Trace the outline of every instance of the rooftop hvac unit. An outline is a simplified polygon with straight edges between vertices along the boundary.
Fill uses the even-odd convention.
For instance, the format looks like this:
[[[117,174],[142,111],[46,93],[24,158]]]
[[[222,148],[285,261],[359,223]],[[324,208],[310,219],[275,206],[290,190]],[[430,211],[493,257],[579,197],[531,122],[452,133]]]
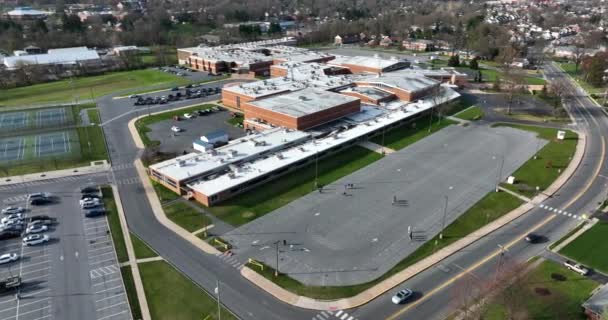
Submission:
[[[217,162],[220,163],[220,164],[225,162],[224,158],[218,158]]]
[[[284,158],[284,156],[283,155],[279,153],[280,154],[276,154],[276,158],[279,160],[285,159]]]
[[[306,150],[302,147],[298,147],[298,151],[299,150],[302,152],[306,152]]]
[[[216,156],[217,155],[217,151],[215,149],[211,149],[207,151],[207,155],[208,154],[212,156]]]
[[[184,167],[186,165],[186,161],[184,160],[178,160],[177,163],[178,167]]]
[[[233,158],[237,156],[237,151],[232,149],[230,149],[226,152],[228,152],[229,157]]]
[[[334,140],[338,140],[340,138],[338,134],[334,135],[333,138]]]
[[[231,172],[229,173],[228,174],[229,178],[232,179],[236,178],[236,177],[235,173]]]

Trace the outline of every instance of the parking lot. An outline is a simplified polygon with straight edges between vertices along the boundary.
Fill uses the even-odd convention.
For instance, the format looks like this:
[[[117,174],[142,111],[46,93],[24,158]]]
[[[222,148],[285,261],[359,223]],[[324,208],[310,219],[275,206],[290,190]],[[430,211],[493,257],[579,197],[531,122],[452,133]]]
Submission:
[[[1,205],[21,206],[26,208],[26,218],[38,215],[46,215],[56,220],[45,233],[51,240],[46,243],[28,247],[22,245],[20,237],[7,240],[0,240],[0,254],[9,253],[17,253],[21,258],[14,262],[0,265],[0,277],[21,276],[22,284],[19,289],[0,294],[0,319],[38,320],[43,319],[97,319],[101,320],[132,319],[106,217],[85,218],[78,203],[81,195],[79,189],[75,182],[68,181],[44,186],[17,188],[4,192]],[[27,206],[26,193],[52,191],[54,202],[45,205],[37,206]]]
[[[147,133],[150,139],[160,141],[160,151],[171,153],[180,153],[184,151],[193,151],[192,144],[194,140],[200,139],[201,136],[218,130],[222,130],[228,133],[230,139],[235,139],[245,135],[244,130],[236,127],[226,122],[231,118],[230,112],[225,110],[211,113],[204,116],[199,116],[189,119],[180,116],[181,121],[170,120],[160,121],[149,126],[152,130]],[[178,126],[182,131],[178,133],[171,132],[171,126]]]

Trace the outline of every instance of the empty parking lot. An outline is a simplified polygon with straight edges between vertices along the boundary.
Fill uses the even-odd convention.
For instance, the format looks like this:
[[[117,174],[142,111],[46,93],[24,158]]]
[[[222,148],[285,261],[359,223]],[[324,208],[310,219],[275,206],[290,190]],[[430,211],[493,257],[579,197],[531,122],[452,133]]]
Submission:
[[[446,203],[445,225],[448,225],[495,187],[499,175],[504,179],[533,155],[546,141],[539,140],[531,133],[508,128],[472,127],[451,126],[398,152],[391,154],[367,167],[324,187],[323,193],[314,192],[272,213],[222,236],[234,244],[237,255],[244,259],[251,257],[261,260],[274,268],[276,261],[275,243],[279,242],[280,270],[307,285],[349,285],[367,282],[383,274],[442,229],[444,209]],[[409,240],[408,227],[415,231],[418,241]],[[353,188],[344,188],[348,184],[353,184]]]

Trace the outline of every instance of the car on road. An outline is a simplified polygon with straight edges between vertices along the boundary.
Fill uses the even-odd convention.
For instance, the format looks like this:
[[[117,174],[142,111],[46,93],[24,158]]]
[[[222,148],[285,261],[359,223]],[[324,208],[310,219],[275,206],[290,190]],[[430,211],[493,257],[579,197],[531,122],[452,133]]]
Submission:
[[[184,113],[184,115],[183,115],[186,119],[190,119],[194,117],[194,115],[190,113]]]
[[[80,192],[83,194],[88,194],[98,192],[98,187],[90,186],[85,186],[80,189]]]
[[[6,216],[1,219],[0,218],[0,223],[3,224],[8,223],[6,222],[17,220],[21,220],[23,217],[24,216],[20,213],[16,213],[18,214],[13,214]]]
[[[102,208],[94,208],[96,209],[86,210],[84,215],[88,218],[100,216],[105,214],[106,212],[106,210]]]
[[[583,276],[587,275],[589,272],[589,270],[587,268],[580,264],[573,262],[569,260],[565,260],[564,264],[566,267],[568,269],[577,273],[578,273]]]
[[[178,133],[182,131],[182,129],[180,127],[176,126],[172,126],[171,129],[172,132]]]
[[[399,304],[403,303],[412,297],[413,293],[414,292],[410,289],[404,289],[399,291],[392,297],[391,301],[395,304]]]
[[[26,234],[33,234],[40,233],[48,231],[48,226],[47,226],[43,224],[34,224],[32,225],[28,225],[28,227],[26,229]]]
[[[4,264],[16,261],[20,258],[19,257],[16,253],[8,253],[0,255],[0,264]]]
[[[19,214],[24,212],[25,210],[24,208],[20,207],[9,206],[1,210],[2,214],[10,215],[13,214]]]
[[[526,235],[525,240],[526,241],[532,244],[538,243],[542,241],[543,237],[540,235],[533,233],[528,233],[530,234]]]
[[[26,236],[22,240],[23,244],[27,246],[30,246],[37,245],[45,243],[49,241],[49,239],[48,235],[34,234]]]

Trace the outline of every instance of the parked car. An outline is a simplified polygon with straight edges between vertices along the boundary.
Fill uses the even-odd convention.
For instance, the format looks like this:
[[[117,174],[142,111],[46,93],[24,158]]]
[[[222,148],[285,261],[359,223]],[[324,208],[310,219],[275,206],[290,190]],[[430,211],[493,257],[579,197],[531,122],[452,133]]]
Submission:
[[[10,220],[5,222],[0,225],[0,228],[6,229],[17,230],[23,230],[24,226],[24,221],[23,219],[19,219],[17,220]]]
[[[29,225],[26,229],[26,234],[33,234],[40,233],[48,231],[48,226],[47,226],[43,224],[32,224],[34,225]]]
[[[98,187],[91,186],[88,186],[81,188],[80,191],[82,194],[86,194],[98,192]]]
[[[400,304],[408,300],[413,295],[413,291],[410,289],[405,289],[397,292],[391,299],[394,304]]]
[[[101,196],[97,194],[93,193],[88,193],[86,194],[82,194],[81,196],[81,200],[88,199],[86,198],[95,199],[101,199]]]
[[[82,200],[81,199],[80,205],[82,209],[87,209],[96,207],[100,205],[100,203],[99,199],[92,198],[94,199],[89,198],[88,199]]]
[[[194,117],[193,114],[189,113],[184,113],[184,115],[183,115],[186,119],[190,119]]]
[[[31,221],[27,224],[27,228],[29,228],[35,226],[46,226],[50,225],[49,221],[39,220],[34,220],[36,221]]]
[[[26,236],[22,240],[23,244],[27,246],[30,246],[37,245],[45,243],[49,241],[49,239],[48,235],[34,234]]]
[[[178,87],[174,87],[170,90],[173,91],[179,91],[179,88]]]
[[[0,240],[3,240],[15,238],[20,236],[21,234],[21,232],[20,231],[8,230],[0,230]]]
[[[589,270],[587,268],[580,264],[573,262],[569,260],[566,260],[564,263],[565,266],[570,270],[580,274],[580,275],[584,276],[588,274],[589,272]]]
[[[530,233],[525,237],[525,241],[526,241],[533,244],[541,242],[543,238],[542,236],[534,233]]]
[[[167,104],[168,103],[167,99],[161,99],[159,103],[162,104]]]
[[[27,220],[31,222],[37,221],[41,221],[44,223],[54,223],[56,220],[56,218],[49,217],[48,215],[36,215],[29,217]]]
[[[40,192],[38,193],[33,193],[28,195],[28,200],[39,198],[50,198],[51,196],[51,194],[47,192]]]
[[[42,205],[47,204],[51,202],[51,199],[49,198],[34,198],[29,201],[30,205]]]
[[[106,212],[106,210],[102,208],[98,208],[96,209],[86,210],[85,213],[85,217],[89,218],[94,217],[100,216],[105,214]]]
[[[23,213],[25,210],[24,208],[20,207],[9,206],[1,210],[2,214],[8,215],[15,214]]]
[[[16,261],[20,258],[19,257],[16,253],[8,253],[0,255],[0,264],[4,264]]]
[[[17,214],[13,214],[3,217],[4,218],[0,219],[0,223],[4,224],[8,222],[9,221],[16,220],[20,220],[23,218],[23,214],[19,213],[15,213]]]
[[[176,126],[172,126],[171,129],[172,132],[178,133],[182,131],[182,129],[181,128]]]
[[[132,99],[139,98],[140,98],[140,95],[134,94],[132,95],[131,95],[128,97]]]

